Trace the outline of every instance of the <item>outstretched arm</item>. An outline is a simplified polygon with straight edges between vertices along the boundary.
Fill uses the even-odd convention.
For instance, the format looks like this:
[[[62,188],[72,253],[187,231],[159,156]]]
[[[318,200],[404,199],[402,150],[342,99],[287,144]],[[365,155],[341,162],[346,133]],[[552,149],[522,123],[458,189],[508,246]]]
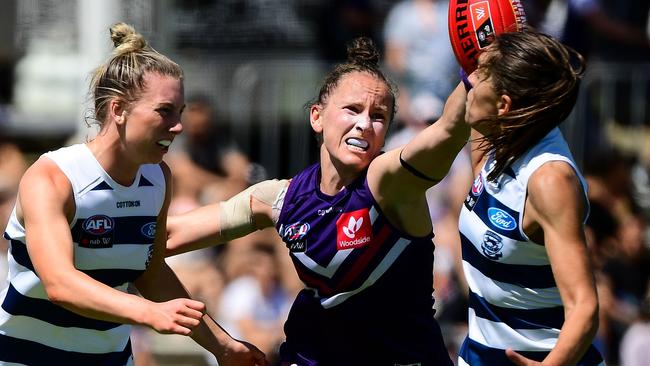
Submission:
[[[559,338],[554,348],[541,364],[548,365],[575,365],[587,350],[591,343],[598,327],[598,301],[588,254],[582,221],[585,213],[585,196],[573,168],[564,162],[549,162],[540,167],[531,177],[529,181],[526,215],[539,223],[544,235],[544,242],[550,261],[555,280],[561,296],[565,311],[565,321],[561,329]],[[518,365],[536,365],[540,363],[525,358],[511,350],[507,350],[508,357]]]
[[[186,252],[224,243],[230,240],[244,236],[254,231],[274,226],[273,206],[279,195],[289,184],[289,180],[279,180],[275,179],[261,182],[254,185],[225,201],[204,206],[181,215],[171,216],[167,219],[167,238],[166,255],[170,256]]]

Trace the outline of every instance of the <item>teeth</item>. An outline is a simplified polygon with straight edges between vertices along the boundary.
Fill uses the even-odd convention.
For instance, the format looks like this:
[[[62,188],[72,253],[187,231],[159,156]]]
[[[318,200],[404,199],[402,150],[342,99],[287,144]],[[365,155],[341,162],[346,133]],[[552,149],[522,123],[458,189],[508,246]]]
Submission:
[[[172,142],[171,140],[162,140],[158,141],[158,144],[163,146],[166,147],[170,146]]]
[[[369,145],[367,141],[359,139],[353,138],[348,138],[346,141],[347,144],[353,146],[363,149],[367,149]]]

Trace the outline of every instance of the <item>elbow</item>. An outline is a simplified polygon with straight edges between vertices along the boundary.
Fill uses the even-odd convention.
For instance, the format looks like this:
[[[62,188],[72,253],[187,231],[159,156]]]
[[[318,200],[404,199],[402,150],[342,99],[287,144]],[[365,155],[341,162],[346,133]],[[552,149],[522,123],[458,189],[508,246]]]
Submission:
[[[69,289],[63,284],[55,284],[51,283],[46,285],[44,283],[44,288],[47,296],[50,301],[55,304],[64,307],[72,303],[73,295]]]

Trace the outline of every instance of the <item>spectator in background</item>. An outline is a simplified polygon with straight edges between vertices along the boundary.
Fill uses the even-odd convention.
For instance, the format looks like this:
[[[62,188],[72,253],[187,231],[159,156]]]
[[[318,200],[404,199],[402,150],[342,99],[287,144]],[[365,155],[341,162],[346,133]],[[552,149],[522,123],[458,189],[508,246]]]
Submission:
[[[170,213],[181,213],[197,207],[201,203],[205,203],[228,198],[233,194],[247,187],[251,165],[249,159],[241,153],[235,144],[229,137],[228,132],[220,130],[215,119],[216,115],[212,102],[207,95],[194,95],[188,99],[183,116],[184,133],[179,137],[178,146],[173,146],[166,160],[172,169],[175,188],[174,197],[170,209]]]
[[[441,106],[456,84],[458,65],[449,41],[448,28],[448,0],[406,0],[396,4],[389,12],[384,25],[385,63],[389,72],[396,81],[400,89],[397,120],[407,120],[418,117],[407,115],[413,109],[410,105],[423,96],[438,99]]]
[[[611,351],[607,354],[609,363],[618,363],[618,351],[622,336],[628,328],[639,316],[640,306],[647,293],[648,286],[650,286],[650,251],[644,237],[646,225],[639,214],[626,217],[618,217],[617,244],[615,255],[604,263],[603,272],[609,291],[609,303],[605,303],[603,309],[607,318],[608,328],[607,349]]]
[[[3,141],[2,132],[0,132],[0,227],[4,230],[14,206],[16,195],[18,188],[18,184],[27,167],[27,163],[23,154],[16,145],[9,142]],[[6,284],[5,279],[7,272],[7,253],[8,243],[4,237],[0,237],[0,290],[4,289]]]
[[[323,2],[323,7],[316,15],[316,30],[320,54],[321,59],[328,63],[333,63],[345,60],[346,56],[346,46],[349,42],[358,37],[365,36],[375,40],[375,24],[377,24],[379,15],[374,6],[372,1],[368,0],[331,0]]]
[[[273,243],[274,238],[270,232],[258,232],[235,241],[247,240],[250,244],[244,252],[237,250],[241,267],[235,270],[236,276],[231,279],[224,289],[218,307],[217,318],[221,325],[235,338],[247,340],[254,343],[267,355],[267,359],[273,364],[278,358],[278,347],[284,339],[283,327],[293,298],[282,283],[279,256]],[[236,248],[242,248],[241,243],[228,244],[226,251]]]
[[[639,307],[639,315],[630,328],[626,331],[621,343],[620,350],[620,366],[647,366],[650,359],[650,292],[649,290]]]

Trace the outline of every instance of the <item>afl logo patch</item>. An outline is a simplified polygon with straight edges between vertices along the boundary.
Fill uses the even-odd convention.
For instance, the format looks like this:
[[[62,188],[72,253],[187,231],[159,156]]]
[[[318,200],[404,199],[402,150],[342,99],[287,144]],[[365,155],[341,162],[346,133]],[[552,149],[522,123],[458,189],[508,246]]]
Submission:
[[[306,236],[310,229],[309,223],[296,222],[292,224],[285,227],[281,227],[279,231],[281,233],[282,239],[285,243],[291,252],[306,252],[306,243],[307,239]]]
[[[472,185],[471,189],[471,193],[475,196],[479,196],[483,190],[483,183],[481,175],[477,176]]]
[[[148,223],[147,223],[141,227],[141,233],[146,237],[152,239],[155,237],[156,231],[156,222],[150,222]]]
[[[113,230],[114,226],[114,221],[111,217],[104,215],[95,215],[86,219],[82,225],[84,231],[89,234],[98,236],[103,235],[109,233]]]
[[[515,219],[511,215],[505,211],[498,208],[492,207],[487,209],[489,219],[492,224],[496,227],[500,229],[509,231],[513,230],[517,227]]]

